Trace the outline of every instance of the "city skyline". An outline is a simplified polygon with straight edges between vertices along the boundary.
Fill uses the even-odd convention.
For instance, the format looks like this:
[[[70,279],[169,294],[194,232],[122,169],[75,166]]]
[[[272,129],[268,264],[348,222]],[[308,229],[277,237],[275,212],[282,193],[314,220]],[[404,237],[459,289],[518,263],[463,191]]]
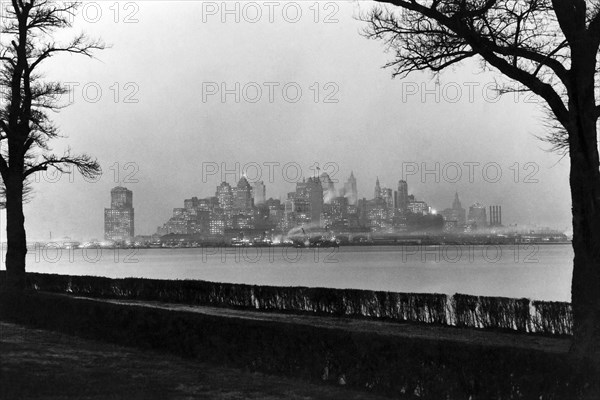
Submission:
[[[0,1],[0,250],[0,325],[10,336],[0,342],[8,357],[1,392],[15,398],[35,397],[276,398],[600,398],[600,252],[600,149],[598,142],[600,103],[600,1],[287,1],[163,1],[65,2],[49,0]]]
[[[302,226],[311,226],[342,231],[346,230],[366,229],[371,232],[408,232],[412,229],[406,225],[406,214],[442,216],[444,225],[437,228],[441,231],[458,233],[503,227],[501,205],[484,205],[477,201],[467,208],[463,208],[457,191],[451,206],[442,210],[436,210],[425,201],[410,193],[406,180],[399,180],[397,190],[380,186],[380,179],[376,177],[372,198],[361,197],[356,189],[356,179],[352,170],[347,180],[337,189],[327,173],[297,182],[295,192],[288,192],[285,201],[281,198],[266,197],[266,186],[261,179],[250,184],[243,173],[236,185],[231,185],[225,180],[218,185],[213,196],[202,198],[195,196],[184,200],[182,208],[175,207],[171,218],[153,232],[138,233],[137,237],[160,237],[174,233],[187,235],[222,236],[228,231],[276,231],[284,234]],[[111,209],[105,209],[105,230],[104,239],[113,241],[134,240],[132,191],[118,185],[111,190]],[[111,219],[112,213],[125,211],[126,215]],[[518,228],[523,229],[523,224]]]
[[[372,178],[378,175],[383,186],[395,188],[403,162],[426,163],[429,169],[436,163],[498,163],[502,169],[502,180],[496,184],[483,181],[480,171],[473,184],[466,179],[466,170],[460,182],[421,183],[419,177],[407,179],[417,197],[428,199],[438,209],[447,208],[455,192],[465,193],[463,201],[468,205],[478,200],[486,204],[502,204],[507,224],[518,221],[567,229],[571,222],[568,177],[569,159],[543,151],[549,146],[536,137],[544,135],[543,114],[536,103],[522,97],[508,95],[497,100],[483,89],[497,77],[487,72],[472,74],[480,67],[467,61],[461,70],[447,72],[434,79],[428,74],[414,73],[407,79],[391,79],[389,70],[380,69],[391,57],[381,51],[381,43],[367,40],[358,34],[362,24],[354,18],[366,5],[341,2],[335,16],[339,23],[314,23],[309,5],[301,4],[305,18],[294,25],[278,18],[274,23],[223,23],[215,16],[200,24],[202,4],[179,3],[166,7],[148,2],[140,4],[136,24],[115,23],[108,5],[101,4],[104,18],[93,23],[77,17],[74,31],[83,30],[116,46],[100,55],[101,62],[57,56],[46,72],[49,78],[71,82],[73,104],[56,115],[56,122],[68,139],[57,139],[53,144],[58,153],[69,144],[75,149],[88,149],[103,167],[104,175],[95,183],[87,183],[80,175],[65,176],[57,183],[48,176],[35,185],[31,202],[24,207],[29,239],[47,239],[51,230],[54,237],[102,237],[102,212],[91,213],[79,204],[101,211],[105,206],[108,191],[117,184],[127,186],[147,202],[136,207],[136,214],[149,217],[138,220],[137,230],[148,233],[168,217],[181,198],[210,196],[220,179],[201,181],[202,162],[233,163],[297,162],[308,175],[312,164],[335,163],[339,176],[356,175],[359,193],[372,192]],[[277,82],[281,87],[291,82],[302,86],[303,98],[295,104],[282,99],[280,89],[272,103],[267,99],[254,103],[216,95],[202,99],[202,87],[214,83],[251,88],[247,83]],[[268,192],[285,194],[291,185],[279,176],[273,183],[264,179]],[[160,23],[166,18],[182,21],[173,29]],[[459,87],[463,95],[457,102],[447,94]],[[335,90],[337,103],[323,103],[324,98]],[[157,60],[152,50],[158,46],[166,53]],[[236,37],[241,43],[233,48],[226,38]],[[532,173],[538,183],[525,183],[523,179]],[[171,46],[175,41],[190,51],[182,52]],[[518,184],[513,179],[515,162],[519,167]],[[97,100],[90,97],[98,87],[103,94]],[[1,215],[0,229],[4,238],[5,215]],[[315,87],[319,87],[319,102],[314,102]],[[292,50],[294,57],[281,57]],[[137,183],[123,181],[133,177]]]
[[[506,202],[506,197],[491,197],[489,191],[482,196],[478,196],[480,188],[470,183],[456,184],[445,182],[440,174],[441,182],[437,184],[430,175],[430,186],[444,185],[449,189],[442,194],[441,198],[433,198],[433,194],[439,194],[440,190],[433,192],[428,189],[427,179],[423,183],[418,175],[408,177],[410,191],[417,199],[425,202],[439,213],[450,207],[456,191],[461,193],[461,201],[468,207],[473,204],[480,202],[486,205],[493,205],[502,204],[505,215],[503,219],[503,225],[511,225],[548,227],[568,232],[568,227],[536,220],[525,215],[526,220],[519,220],[519,215],[515,216],[511,210],[515,205]],[[147,203],[141,202],[135,207],[141,211],[137,211],[136,230],[138,234],[153,234],[157,226],[167,220],[173,211],[183,200],[192,197],[205,198],[215,196],[213,185],[209,182],[198,185],[199,190],[185,192],[181,189],[190,185],[181,185],[176,191],[184,194],[181,199],[176,199],[170,204],[165,204],[165,208],[148,211]],[[98,224],[94,227],[89,227],[82,233],[65,232],[49,225],[49,229],[35,236],[29,235],[27,240],[36,241],[48,240],[51,234],[53,238],[67,238],[79,240],[98,239],[104,237],[103,224],[103,215],[99,215]],[[294,188],[295,184],[293,180],[285,180],[281,179],[270,184],[263,179],[259,180],[265,185],[265,200],[271,198],[285,200],[288,192]],[[365,182],[355,177],[359,199],[373,197],[364,195],[372,192],[378,178],[385,174],[367,174],[375,180]],[[49,182],[41,178],[39,185],[47,184],[51,187],[63,185],[73,185],[77,183],[77,179],[83,181],[82,177],[73,177],[69,175],[64,175]],[[342,172],[338,171],[333,183],[337,191],[344,188],[346,183]],[[392,185],[387,179],[380,179],[380,186],[397,191],[398,178]],[[346,177],[353,175],[365,176],[365,171],[351,169]],[[96,188],[103,183],[101,179],[95,183],[83,182],[88,187]],[[135,192],[140,182],[124,184],[129,189]],[[76,210],[69,210],[87,214],[94,214],[83,208]],[[115,178],[116,171],[109,170],[110,178]],[[128,175],[124,167],[120,165],[122,175]],[[233,175],[229,174],[229,181],[235,185]],[[108,183],[107,192],[116,185]],[[254,181],[249,180],[249,184],[253,187]],[[469,192],[470,188],[475,188],[474,193]],[[138,170],[130,167],[130,172]],[[138,199],[146,196],[138,195]],[[106,205],[106,199],[101,201]],[[137,178],[140,175],[131,175]]]

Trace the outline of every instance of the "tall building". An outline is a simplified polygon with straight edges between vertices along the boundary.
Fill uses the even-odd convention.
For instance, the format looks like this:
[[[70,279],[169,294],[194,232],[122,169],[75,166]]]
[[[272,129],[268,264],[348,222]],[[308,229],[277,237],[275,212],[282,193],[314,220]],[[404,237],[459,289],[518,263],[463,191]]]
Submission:
[[[397,201],[397,205],[396,203],[397,208],[401,211],[407,211],[408,207],[409,201],[408,189],[407,182],[403,180],[398,181]]]
[[[452,208],[453,209],[462,209],[462,206],[457,192],[455,192],[455,197],[453,201]]]
[[[269,222],[278,229],[283,229],[284,211],[284,206],[279,199],[275,199],[269,198],[271,199],[266,200],[265,204],[269,210]]]
[[[211,219],[215,218],[216,222],[210,227],[211,234],[221,234],[224,229],[233,227],[233,190],[227,182],[222,182],[216,189],[216,196],[218,204],[218,208],[212,210],[211,215]]]
[[[349,228],[348,211],[348,199],[345,197],[337,197],[332,200],[331,204],[331,208],[332,222],[333,228]]]
[[[448,208],[442,211],[441,214],[446,222],[448,222],[448,226],[452,226],[456,228],[464,227],[466,220],[466,211],[462,206],[457,192],[455,192],[455,196],[454,200],[452,204],[452,208]]]
[[[111,190],[111,208],[116,209],[125,209],[133,207],[132,195],[132,191],[129,190],[124,187],[117,186]]]
[[[266,187],[263,181],[257,181],[259,182],[255,182],[252,186],[252,196],[254,199],[254,205],[260,205],[265,203],[266,199]]]
[[[111,190],[111,208],[105,208],[104,215],[104,238],[107,240],[120,241],[131,240],[134,236],[134,219],[133,196],[131,191],[124,187],[117,186]]]
[[[230,185],[226,182],[222,182],[218,187],[217,185],[216,194],[217,199],[218,197],[219,206],[225,213],[229,212],[230,214],[233,207],[233,191]]]
[[[324,192],[320,178],[312,178],[312,177],[296,184],[296,192],[294,196],[296,200],[306,200],[308,205],[308,217],[311,223],[320,224],[320,219],[323,208],[324,200]],[[305,204],[301,202],[296,202],[296,204]],[[304,205],[300,208],[304,211]],[[297,207],[293,210],[296,211]]]
[[[476,203],[469,207],[468,224],[474,226],[475,229],[481,229],[487,226],[487,219],[486,210],[485,206],[479,203]]]
[[[245,177],[241,177],[236,187],[233,191],[233,205],[234,213],[250,213],[253,207],[252,190],[250,185]]]
[[[384,201],[386,205],[386,208],[391,211],[394,207],[394,201],[393,190],[390,188],[382,188],[381,191],[381,197]]]
[[[334,183],[328,174],[324,172],[319,177],[319,181],[322,189],[324,202],[329,204],[333,198],[337,196]]]
[[[344,186],[344,193],[345,197],[348,198],[348,204],[351,205],[357,205],[358,200],[357,185],[356,179],[353,174],[353,171],[351,171],[351,174]]]
[[[366,199],[367,198],[363,198],[358,200],[357,209],[359,226],[364,227],[365,227],[369,226],[368,211],[368,203]]]
[[[380,199],[382,196],[380,183],[378,177],[377,178],[376,183],[374,191],[374,199]]]

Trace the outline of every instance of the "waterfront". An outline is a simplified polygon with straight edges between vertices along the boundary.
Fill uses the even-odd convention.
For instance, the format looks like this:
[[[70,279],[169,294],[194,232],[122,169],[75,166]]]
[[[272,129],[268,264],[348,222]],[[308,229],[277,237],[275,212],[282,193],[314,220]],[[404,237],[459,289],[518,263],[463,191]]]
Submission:
[[[193,279],[222,282],[280,286],[296,286],[348,288],[402,292],[443,293],[449,294],[460,293],[491,296],[524,297],[540,300],[570,301],[573,248],[569,245],[496,245],[482,246],[353,246],[334,248],[312,248],[270,247],[162,249],[58,249],[54,247],[36,248],[27,254],[27,270],[31,272],[104,276],[113,278],[138,277],[161,279]]]

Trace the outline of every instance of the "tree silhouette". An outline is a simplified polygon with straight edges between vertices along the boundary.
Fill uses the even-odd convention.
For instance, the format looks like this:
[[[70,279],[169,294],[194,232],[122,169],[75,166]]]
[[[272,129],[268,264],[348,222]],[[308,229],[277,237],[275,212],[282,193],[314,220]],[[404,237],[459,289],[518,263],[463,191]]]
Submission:
[[[470,58],[481,60],[484,68],[495,69],[510,80],[500,91],[531,91],[544,100],[552,119],[549,125],[555,129],[548,138],[556,150],[565,150],[570,157],[570,183],[572,198],[574,264],[572,284],[572,304],[574,316],[574,339],[571,353],[581,360],[593,361],[597,367],[600,362],[600,180],[597,129],[600,106],[596,103],[597,77],[597,58],[600,42],[600,2],[580,0],[390,0],[378,5],[362,17],[368,24],[364,34],[369,37],[383,40],[396,55],[387,65],[395,75],[404,76],[414,71],[428,70],[436,73]]]
[[[73,155],[69,149],[61,155],[53,154],[49,141],[60,136],[59,129],[51,120],[50,113],[61,109],[60,96],[68,92],[67,88],[59,82],[44,80],[39,67],[55,55],[62,53],[83,55],[91,57],[93,51],[106,48],[102,42],[89,39],[84,33],[75,37],[69,42],[64,44],[57,43],[52,37],[56,30],[71,27],[71,21],[77,9],[77,3],[60,3],[44,0],[12,0],[7,8],[0,27],[0,84],[2,104],[0,108],[0,174],[3,185],[6,213],[7,245],[6,262],[7,278],[3,289],[21,292],[25,283],[25,258],[27,251],[23,209],[23,200],[30,183],[29,177],[36,172],[54,168],[62,172],[69,168],[75,168],[86,177],[95,177],[101,172],[97,162],[87,154]]]

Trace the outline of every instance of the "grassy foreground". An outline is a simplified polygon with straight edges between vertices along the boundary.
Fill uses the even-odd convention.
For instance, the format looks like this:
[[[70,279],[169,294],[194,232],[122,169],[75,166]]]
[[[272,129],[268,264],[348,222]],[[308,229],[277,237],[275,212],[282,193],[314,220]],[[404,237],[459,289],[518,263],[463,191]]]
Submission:
[[[566,339],[472,330],[476,337],[455,327],[424,327],[420,329],[403,324],[379,321],[356,321],[328,316],[303,316],[230,310],[220,308],[208,310],[187,306],[132,301],[78,298],[73,296],[37,292],[20,296],[0,295],[0,319],[33,328],[57,331],[64,334],[152,351],[166,352],[222,367],[281,376],[288,379],[336,388],[342,378],[346,383],[346,388],[362,392],[357,398],[363,398],[366,393],[405,398],[440,399],[529,399],[560,400],[585,398],[580,391],[587,385],[569,363],[565,346],[561,345]],[[499,336],[515,339],[526,337],[528,345],[510,345],[516,340],[491,340]],[[558,346],[554,351],[547,348],[549,339]],[[340,398],[325,393],[312,398]]]
[[[378,396],[363,392],[355,392],[343,387],[313,384],[286,378],[247,372],[231,368],[219,367],[161,352],[146,351],[83,339],[59,333],[28,328],[18,325],[0,322],[0,399],[7,399],[132,399],[321,399],[384,399]]]

